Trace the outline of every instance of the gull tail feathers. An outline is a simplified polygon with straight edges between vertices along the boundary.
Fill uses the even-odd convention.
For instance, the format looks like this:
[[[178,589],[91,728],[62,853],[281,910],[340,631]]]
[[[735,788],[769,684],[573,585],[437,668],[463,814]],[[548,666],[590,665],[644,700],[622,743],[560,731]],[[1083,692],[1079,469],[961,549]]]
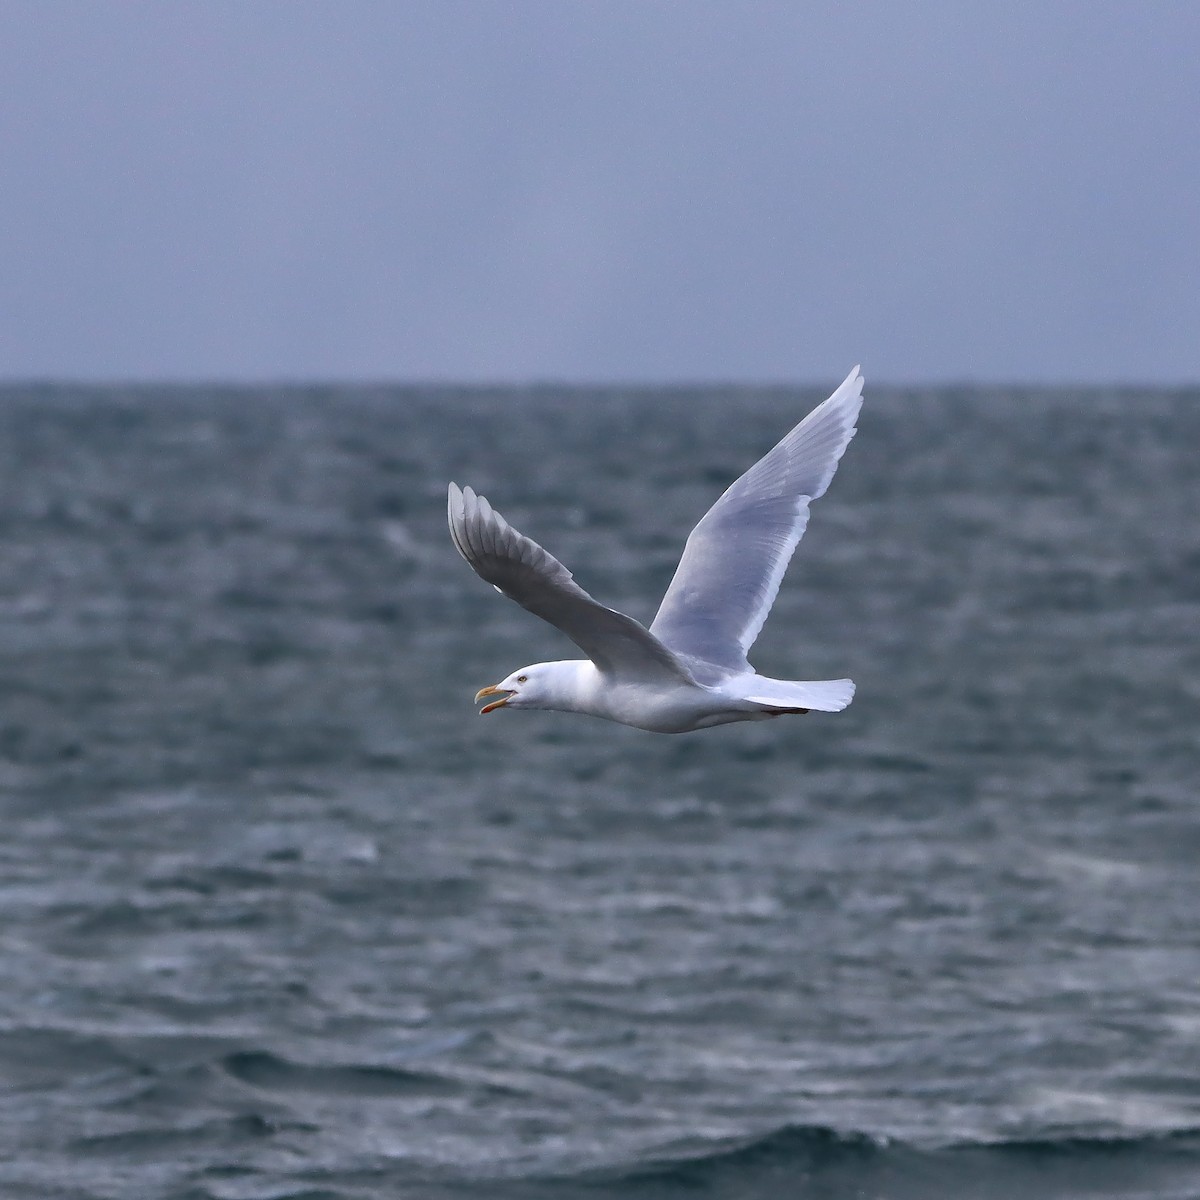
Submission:
[[[838,712],[847,707],[854,696],[855,686],[851,679],[811,681],[793,681],[772,679],[757,675],[746,681],[744,698],[752,702],[784,710],[806,709],[827,712]]]

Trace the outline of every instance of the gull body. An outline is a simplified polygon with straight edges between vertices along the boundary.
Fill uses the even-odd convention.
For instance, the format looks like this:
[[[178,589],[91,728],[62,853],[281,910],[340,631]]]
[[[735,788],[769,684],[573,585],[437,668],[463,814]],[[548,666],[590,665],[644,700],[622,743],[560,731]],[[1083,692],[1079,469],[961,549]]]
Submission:
[[[482,496],[451,482],[448,497],[449,530],[457,549],[478,574],[505,595],[566,633],[589,657],[531,664],[477,693],[484,714],[503,708],[528,708],[582,713],[658,733],[679,733],[734,722],[846,708],[855,690],[850,679],[811,681],[778,680],[758,675],[746,659],[776,596],[789,560],[806,527],[810,502],[823,494],[854,431],[864,382],[856,366],[841,386],[722,494],[689,537],[676,573],[650,628],[593,600],[556,558],[508,524]]]
[[[798,706],[784,707],[746,698],[756,684],[764,681],[758,675],[735,676],[713,686],[630,680],[605,675],[589,660],[560,660],[524,666],[496,685],[483,688],[476,694],[475,701],[491,698],[481,713],[509,707],[580,713],[658,733],[681,733],[733,722],[770,719],[788,713],[803,714],[811,710]],[[838,709],[847,705],[854,692],[851,681],[821,681],[844,684],[845,703],[838,703]],[[813,708],[822,702],[819,697],[813,701]]]

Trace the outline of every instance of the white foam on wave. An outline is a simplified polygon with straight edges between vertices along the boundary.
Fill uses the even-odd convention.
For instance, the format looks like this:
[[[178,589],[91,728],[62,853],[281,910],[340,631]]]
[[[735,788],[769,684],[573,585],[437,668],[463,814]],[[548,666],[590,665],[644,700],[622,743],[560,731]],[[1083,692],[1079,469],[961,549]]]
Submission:
[[[1162,1098],[1136,1093],[1117,1094],[1077,1089],[1038,1086],[1030,1089],[1026,1097],[1027,1115],[1040,1127],[1058,1127],[1103,1126],[1119,1130],[1123,1135],[1158,1134],[1195,1127],[1195,1114],[1186,1107],[1167,1103]]]

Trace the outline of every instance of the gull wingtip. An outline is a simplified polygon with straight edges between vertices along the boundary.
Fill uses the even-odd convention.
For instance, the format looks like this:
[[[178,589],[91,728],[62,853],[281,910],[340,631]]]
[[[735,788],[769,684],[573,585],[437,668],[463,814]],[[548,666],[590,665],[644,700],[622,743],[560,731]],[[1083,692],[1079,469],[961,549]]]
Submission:
[[[452,525],[456,519],[461,519],[465,514],[466,505],[464,491],[456,482],[452,481],[448,483],[447,496],[447,506],[448,516]]]

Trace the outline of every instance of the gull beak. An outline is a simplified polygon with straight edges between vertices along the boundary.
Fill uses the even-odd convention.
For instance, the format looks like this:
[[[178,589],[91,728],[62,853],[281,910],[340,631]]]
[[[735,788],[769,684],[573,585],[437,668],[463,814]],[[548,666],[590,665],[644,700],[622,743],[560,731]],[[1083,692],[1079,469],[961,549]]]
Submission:
[[[480,716],[505,706],[509,698],[514,692],[494,686],[489,686],[478,691],[475,697],[475,703],[488,696],[499,695],[501,698],[485,705],[480,711]]]

